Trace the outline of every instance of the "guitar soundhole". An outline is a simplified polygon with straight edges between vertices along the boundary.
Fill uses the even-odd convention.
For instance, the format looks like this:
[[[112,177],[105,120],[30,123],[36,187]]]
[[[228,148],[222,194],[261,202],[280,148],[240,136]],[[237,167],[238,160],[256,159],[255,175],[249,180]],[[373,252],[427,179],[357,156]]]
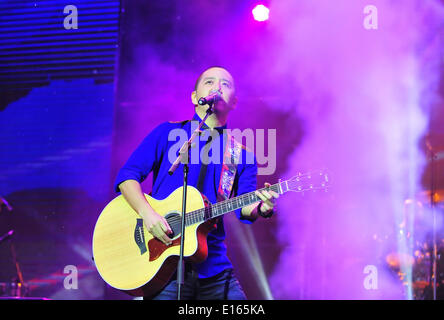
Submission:
[[[180,236],[181,232],[181,215],[178,213],[170,213],[165,216],[165,218],[169,225],[173,232],[174,233],[167,235],[170,237],[168,238],[174,239]]]

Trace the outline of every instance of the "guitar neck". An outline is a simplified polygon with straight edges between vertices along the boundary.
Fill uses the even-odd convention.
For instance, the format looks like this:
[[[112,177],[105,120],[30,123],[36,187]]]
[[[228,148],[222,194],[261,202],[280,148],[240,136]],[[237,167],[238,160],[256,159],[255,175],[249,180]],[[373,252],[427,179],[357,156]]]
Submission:
[[[236,197],[225,200],[186,214],[186,225],[190,225],[206,221],[215,218],[244,207],[262,200],[254,193],[257,191],[251,191],[253,192],[246,193]],[[282,194],[288,191],[288,181],[282,181],[267,188],[257,189],[260,190],[271,190],[279,194]]]
[[[255,194],[256,190],[251,192],[213,204],[195,211],[186,213],[185,220],[186,226],[202,222],[215,218],[257,202],[262,200]],[[271,190],[279,194],[283,194],[289,191],[298,192],[321,190],[327,190],[329,183],[328,175],[320,171],[316,171],[297,175],[288,180],[280,181],[276,184],[257,190]]]

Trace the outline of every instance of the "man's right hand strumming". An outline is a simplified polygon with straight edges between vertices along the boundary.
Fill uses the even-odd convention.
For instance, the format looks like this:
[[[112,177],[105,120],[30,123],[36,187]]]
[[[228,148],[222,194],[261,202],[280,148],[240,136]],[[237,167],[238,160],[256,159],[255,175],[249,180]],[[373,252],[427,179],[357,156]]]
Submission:
[[[172,241],[168,236],[172,231],[166,219],[155,211],[150,205],[146,199],[143,193],[139,182],[135,180],[126,180],[119,185],[119,188],[122,194],[131,207],[141,216],[147,229],[153,236],[167,245],[171,245]]]
[[[149,233],[167,245],[171,245],[172,241],[168,236],[167,233],[171,235],[172,231],[166,219],[162,216],[153,210],[149,210],[145,213],[139,213],[143,219],[146,227]]]

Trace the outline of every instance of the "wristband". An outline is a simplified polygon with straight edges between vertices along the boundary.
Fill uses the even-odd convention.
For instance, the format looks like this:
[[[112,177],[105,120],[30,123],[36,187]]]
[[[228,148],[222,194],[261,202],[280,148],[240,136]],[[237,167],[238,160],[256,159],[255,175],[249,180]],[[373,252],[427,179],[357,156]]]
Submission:
[[[271,218],[273,216],[274,212],[273,208],[270,212],[269,212],[265,214],[261,212],[261,207],[263,203],[262,201],[261,201],[258,206],[257,208],[258,212],[259,215],[264,218]]]

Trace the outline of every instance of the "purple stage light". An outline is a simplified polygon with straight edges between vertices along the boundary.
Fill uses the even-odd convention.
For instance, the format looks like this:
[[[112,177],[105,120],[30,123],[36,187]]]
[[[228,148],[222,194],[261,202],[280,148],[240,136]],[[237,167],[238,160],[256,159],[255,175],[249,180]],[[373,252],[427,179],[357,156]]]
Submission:
[[[261,21],[259,22],[265,21],[269,19],[269,9],[265,6],[261,4],[256,6],[255,7],[252,11],[253,16],[256,21]]]

